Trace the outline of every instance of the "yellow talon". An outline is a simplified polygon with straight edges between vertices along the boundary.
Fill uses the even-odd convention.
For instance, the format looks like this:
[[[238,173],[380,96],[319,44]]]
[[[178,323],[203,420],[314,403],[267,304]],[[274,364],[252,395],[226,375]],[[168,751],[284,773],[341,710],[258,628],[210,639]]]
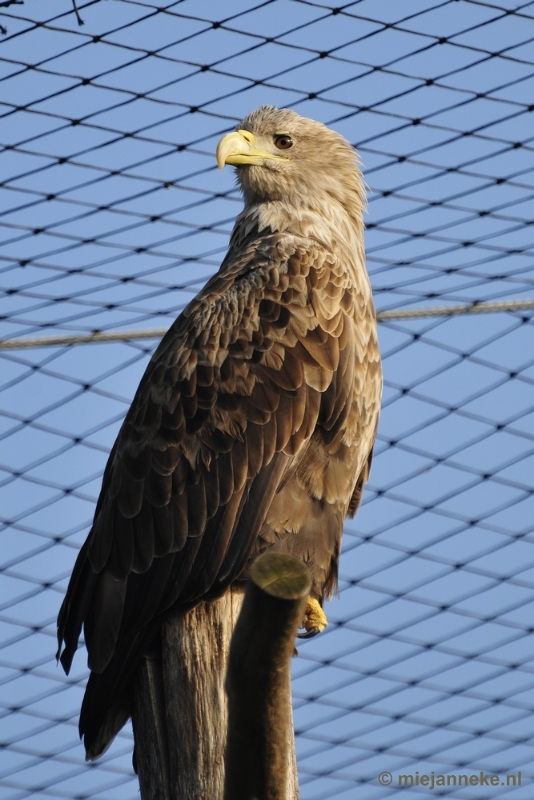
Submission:
[[[306,633],[298,634],[298,638],[310,638],[322,632],[328,624],[327,618],[319,602],[315,599],[310,597],[305,608],[304,618],[302,622],[302,627],[306,629]]]

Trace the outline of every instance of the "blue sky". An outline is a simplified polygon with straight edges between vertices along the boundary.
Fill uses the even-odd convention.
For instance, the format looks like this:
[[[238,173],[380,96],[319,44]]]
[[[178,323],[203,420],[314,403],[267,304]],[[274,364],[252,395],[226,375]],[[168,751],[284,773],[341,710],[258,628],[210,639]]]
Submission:
[[[188,0],[166,4],[112,0],[79,4],[84,26],[78,27],[69,0],[27,1],[0,10],[1,60],[2,177],[1,338],[167,326],[221,262],[240,202],[231,169],[217,170],[213,151],[220,136],[262,102],[291,107],[338,129],[359,149],[369,190],[366,241],[369,269],[378,310],[533,297],[534,3],[461,0],[361,0],[343,5],[287,0],[264,2]],[[378,772],[438,772],[523,770],[524,786],[505,793],[516,800],[530,797],[532,751],[534,552],[532,532],[534,444],[532,319],[526,312],[380,323],[386,385],[374,466],[362,509],[346,527],[339,597],[327,606],[331,624],[323,636],[302,646],[294,667],[294,700],[302,799],[377,800],[398,793],[377,783]],[[120,800],[139,796],[131,767],[131,734],[127,728],[95,768],[85,766],[75,726],[87,672],[82,648],[68,680],[55,664],[55,619],[78,548],[87,535],[107,455],[155,343],[144,341],[1,352],[0,487],[2,513],[0,597],[0,782],[5,799],[85,797]],[[484,791],[472,787],[451,793],[452,798],[482,798]],[[421,793],[402,789],[404,800]]]

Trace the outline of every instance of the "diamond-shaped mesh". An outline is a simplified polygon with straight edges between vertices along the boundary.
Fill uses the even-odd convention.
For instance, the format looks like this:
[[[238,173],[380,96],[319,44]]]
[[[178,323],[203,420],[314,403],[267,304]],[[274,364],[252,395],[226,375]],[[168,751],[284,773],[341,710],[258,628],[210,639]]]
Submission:
[[[263,102],[294,108],[337,129],[359,148],[370,190],[367,238],[368,263],[378,310],[533,297],[534,3],[514,0],[360,0],[336,7],[302,0],[186,0],[165,4],[119,0],[80,3],[81,27],[68,0],[0,2],[0,106],[3,152],[0,268],[3,294],[0,335],[2,339],[167,326],[221,262],[240,202],[231,170],[217,171],[213,154],[218,137]],[[323,636],[302,645],[294,666],[294,700],[302,800],[376,800],[401,792],[404,800],[422,796],[429,787],[398,788],[398,773],[522,773],[522,786],[449,786],[432,792],[458,798],[532,798],[534,666],[534,549],[533,544],[534,364],[532,311],[382,322],[380,328],[386,387],[375,461],[362,509],[346,527],[339,598],[327,605],[331,624]],[[155,342],[148,340],[0,351],[1,364],[0,785],[4,799],[45,798],[132,800],[139,795],[131,764],[132,732],[126,727],[97,765],[85,765],[76,725],[87,669],[82,648],[67,679],[55,663],[55,619],[78,548],[88,532],[106,458]],[[380,786],[376,776],[385,769],[393,774],[391,786]]]

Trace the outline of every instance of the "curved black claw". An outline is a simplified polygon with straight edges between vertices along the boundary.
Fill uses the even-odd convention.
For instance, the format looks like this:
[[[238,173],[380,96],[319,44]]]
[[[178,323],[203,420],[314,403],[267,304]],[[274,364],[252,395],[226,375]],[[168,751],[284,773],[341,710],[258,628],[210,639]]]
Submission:
[[[306,639],[312,638],[316,636],[321,633],[320,629],[316,627],[314,627],[310,629],[303,633],[297,633],[297,638]]]

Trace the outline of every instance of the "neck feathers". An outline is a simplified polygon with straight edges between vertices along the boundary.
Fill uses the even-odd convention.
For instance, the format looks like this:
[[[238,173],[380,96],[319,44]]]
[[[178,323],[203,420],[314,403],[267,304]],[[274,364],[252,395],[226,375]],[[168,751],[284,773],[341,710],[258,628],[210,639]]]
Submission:
[[[312,202],[307,198],[308,202],[295,203],[290,200],[280,199],[263,201],[246,204],[244,209],[237,219],[232,236],[232,243],[236,245],[248,238],[252,232],[286,233],[318,240],[330,246],[335,242],[349,247],[352,252],[356,251],[363,256],[363,214],[365,198],[358,197],[354,203],[348,207],[332,197],[321,198],[315,195]]]

